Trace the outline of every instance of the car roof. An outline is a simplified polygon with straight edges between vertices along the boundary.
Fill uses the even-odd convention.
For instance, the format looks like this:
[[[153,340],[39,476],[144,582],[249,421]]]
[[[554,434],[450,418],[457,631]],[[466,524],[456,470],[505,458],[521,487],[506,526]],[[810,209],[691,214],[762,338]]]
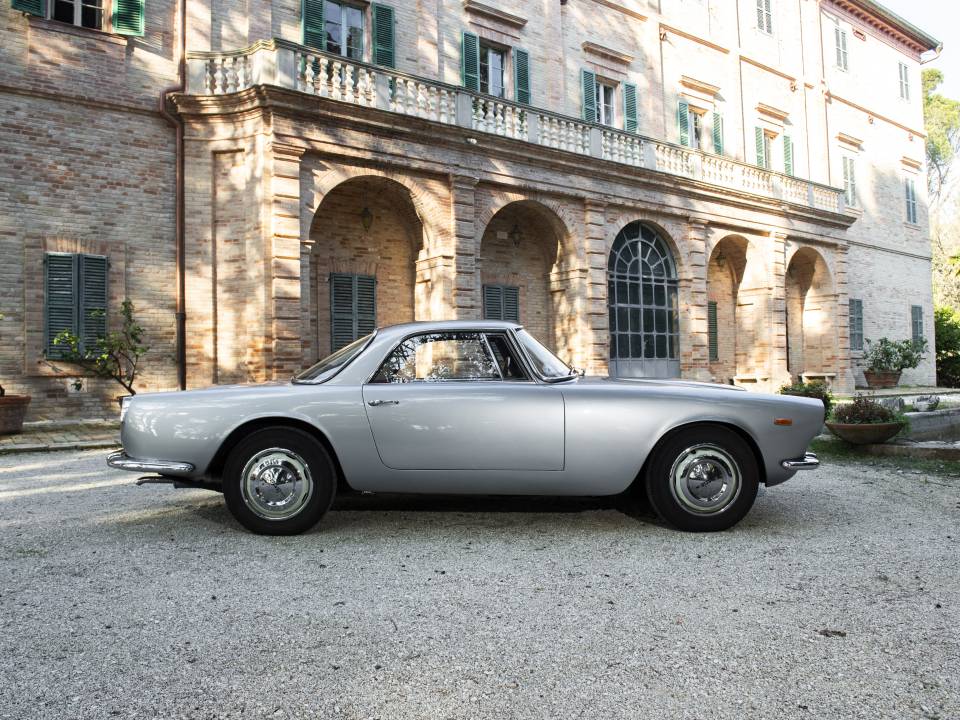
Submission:
[[[377,332],[378,336],[389,337],[408,335],[412,333],[431,332],[498,330],[519,329],[523,326],[518,323],[499,320],[445,320],[443,321],[420,321],[400,324],[378,328]]]

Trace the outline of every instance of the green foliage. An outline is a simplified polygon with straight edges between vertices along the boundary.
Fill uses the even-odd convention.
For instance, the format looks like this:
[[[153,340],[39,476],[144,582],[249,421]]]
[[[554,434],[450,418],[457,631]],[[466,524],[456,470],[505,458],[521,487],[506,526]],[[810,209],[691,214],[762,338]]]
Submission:
[[[960,144],[960,103],[935,92],[944,79],[943,72],[933,68],[922,71],[922,78],[924,121],[927,134],[926,152],[929,169],[928,180],[929,191],[934,198],[938,197],[945,184],[950,167]]]
[[[81,339],[69,331],[60,332],[54,340],[54,344],[68,346],[62,356],[63,360],[76,364],[100,377],[115,380],[132,395],[136,394],[134,386],[138,371],[139,361],[149,348],[143,344],[143,328],[135,321],[133,304],[129,299],[125,299],[121,306],[122,326],[120,330],[107,332],[105,336],[97,339],[95,347],[81,347]]]
[[[934,314],[935,322],[936,344],[935,352],[936,362],[937,384],[946,387],[960,387],[960,312],[950,307],[937,307]]]
[[[780,394],[807,397],[820,399],[824,406],[824,412],[825,416],[829,416],[833,403],[833,396],[827,384],[820,380],[815,380],[807,383],[801,381],[782,386],[779,391]]]
[[[905,425],[907,421],[903,415],[895,412],[875,401],[858,394],[851,402],[839,404],[835,407],[831,416],[831,422],[846,424],[874,424],[895,422]]]
[[[926,339],[894,341],[884,337],[877,341],[865,340],[866,348],[863,359],[867,365],[867,369],[874,372],[895,371],[916,368],[919,364],[927,351],[928,344]]]

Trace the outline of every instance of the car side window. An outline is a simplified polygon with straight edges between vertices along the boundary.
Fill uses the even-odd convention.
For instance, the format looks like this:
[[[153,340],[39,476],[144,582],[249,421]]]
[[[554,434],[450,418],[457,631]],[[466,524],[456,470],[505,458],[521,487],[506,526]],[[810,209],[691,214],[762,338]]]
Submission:
[[[371,382],[378,383],[391,383],[501,380],[499,365],[491,355],[483,335],[479,333],[449,333],[430,333],[409,338],[400,344],[386,359]]]
[[[503,380],[526,381],[528,378],[522,367],[505,334],[501,333],[488,333],[486,337],[492,353],[499,367]]]

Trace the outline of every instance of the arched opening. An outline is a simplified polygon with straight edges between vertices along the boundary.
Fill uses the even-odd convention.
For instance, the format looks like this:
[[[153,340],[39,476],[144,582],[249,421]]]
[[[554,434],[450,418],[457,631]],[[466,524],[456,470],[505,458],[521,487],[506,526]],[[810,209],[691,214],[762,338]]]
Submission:
[[[317,356],[321,357],[370,332],[375,328],[414,320],[415,261],[423,242],[423,228],[408,190],[397,182],[383,178],[370,176],[350,179],[337,186],[324,197],[315,214],[310,232],[312,247],[310,258],[310,318]]]
[[[636,221],[625,226],[615,238],[608,260],[608,298],[610,337],[610,375],[616,377],[676,377],[680,375],[679,352],[678,285],[675,261],[664,238],[650,225]]]
[[[835,370],[837,346],[836,330],[834,320],[836,312],[836,297],[829,269],[822,256],[815,249],[806,247],[798,250],[792,257],[786,269],[787,370],[796,380],[805,375],[823,375],[829,378]]]
[[[563,223],[550,209],[535,201],[523,200],[509,203],[493,215],[482,235],[478,270],[481,281],[482,317],[486,319],[502,319],[520,322],[536,337],[555,350],[558,345],[557,314],[554,300],[551,295],[550,277],[556,266],[564,233]]]
[[[732,384],[737,376],[745,373],[753,345],[749,314],[751,309],[747,303],[740,304],[740,289],[747,267],[748,243],[743,237],[729,235],[718,242],[711,254],[707,270],[708,359],[711,374],[715,381]]]

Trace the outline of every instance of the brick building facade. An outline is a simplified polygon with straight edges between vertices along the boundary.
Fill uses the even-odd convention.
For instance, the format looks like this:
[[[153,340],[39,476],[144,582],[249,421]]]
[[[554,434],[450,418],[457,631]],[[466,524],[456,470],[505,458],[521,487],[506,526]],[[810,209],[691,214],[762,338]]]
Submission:
[[[177,386],[177,135],[158,110],[158,97],[183,128],[184,349],[186,385],[284,378],[375,322],[513,315],[576,365],[594,373],[691,377],[769,390],[793,377],[823,377],[846,392],[858,381],[862,338],[933,336],[920,77],[921,55],[937,49],[937,41],[870,0],[598,0],[358,2],[178,0],[14,0],[0,12],[4,76],[0,83],[1,208],[0,375],[9,390],[33,394],[33,417],[91,411],[117,392],[92,378],[73,391],[74,370],[46,353],[52,324],[49,253],[107,257],[107,321],[115,327],[122,298],[133,299],[150,344],[142,389]],[[902,382],[934,384],[930,357]],[[181,19],[185,20],[183,87],[178,87]],[[79,285],[74,323],[88,311]]]

